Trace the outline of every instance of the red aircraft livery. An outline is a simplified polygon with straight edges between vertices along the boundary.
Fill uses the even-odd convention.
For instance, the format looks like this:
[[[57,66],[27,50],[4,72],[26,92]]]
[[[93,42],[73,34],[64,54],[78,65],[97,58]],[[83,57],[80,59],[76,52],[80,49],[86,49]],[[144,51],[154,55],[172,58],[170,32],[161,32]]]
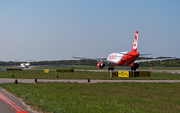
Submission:
[[[158,61],[167,60],[174,59],[178,59],[174,57],[172,58],[156,59],[140,60],[136,60],[139,56],[146,55],[150,55],[148,54],[141,54],[137,52],[138,38],[138,31],[136,31],[132,47],[131,51],[127,52],[111,53],[107,58],[107,60],[98,59],[84,58],[80,57],[76,57],[72,56],[74,58],[76,58],[86,60],[94,60],[98,61],[97,66],[97,67],[101,69],[105,67],[105,65],[106,61],[109,65],[108,71],[109,70],[114,70],[114,66],[117,65],[121,66],[122,65],[130,65],[131,67],[131,71],[137,71],[135,70],[139,67],[139,63],[142,62]]]

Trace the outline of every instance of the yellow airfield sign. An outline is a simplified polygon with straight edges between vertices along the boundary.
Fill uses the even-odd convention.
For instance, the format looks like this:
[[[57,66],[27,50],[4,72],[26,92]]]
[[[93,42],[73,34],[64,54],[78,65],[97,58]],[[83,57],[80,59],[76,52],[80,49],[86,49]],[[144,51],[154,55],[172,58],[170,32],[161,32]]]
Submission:
[[[129,71],[118,71],[118,77],[129,77]]]
[[[49,73],[49,69],[44,69],[44,73]]]
[[[130,71],[129,73],[130,77],[139,77],[139,72]]]
[[[121,78],[130,77],[151,77],[151,71],[134,71],[136,72],[132,71],[115,71],[113,72],[112,73],[112,77],[123,77]]]
[[[151,77],[151,72],[149,70],[148,72],[142,71],[144,72],[139,72],[139,77]]]
[[[118,77],[118,72],[114,71],[113,73],[112,71],[112,77]]]

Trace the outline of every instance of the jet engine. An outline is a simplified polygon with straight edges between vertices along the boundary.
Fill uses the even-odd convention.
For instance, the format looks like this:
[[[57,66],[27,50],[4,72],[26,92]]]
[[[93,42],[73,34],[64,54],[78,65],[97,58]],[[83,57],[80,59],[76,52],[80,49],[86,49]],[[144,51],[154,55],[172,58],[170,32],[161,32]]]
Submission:
[[[139,66],[139,64],[137,63],[131,63],[130,68],[131,66],[131,71],[134,71],[132,70],[136,71],[136,70]]]
[[[105,64],[101,62],[98,62],[97,67],[101,69],[105,67]]]

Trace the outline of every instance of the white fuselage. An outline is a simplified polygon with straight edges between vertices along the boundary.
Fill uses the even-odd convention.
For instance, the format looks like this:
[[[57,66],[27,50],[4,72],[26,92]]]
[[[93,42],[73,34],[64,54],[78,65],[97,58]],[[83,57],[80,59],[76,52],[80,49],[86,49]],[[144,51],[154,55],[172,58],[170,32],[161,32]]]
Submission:
[[[28,68],[30,65],[30,63],[22,63],[20,66],[23,68]]]
[[[107,60],[115,62],[119,62],[124,55],[125,54],[128,52],[121,52],[119,53],[111,53],[107,58]],[[121,54],[122,53],[124,54]]]

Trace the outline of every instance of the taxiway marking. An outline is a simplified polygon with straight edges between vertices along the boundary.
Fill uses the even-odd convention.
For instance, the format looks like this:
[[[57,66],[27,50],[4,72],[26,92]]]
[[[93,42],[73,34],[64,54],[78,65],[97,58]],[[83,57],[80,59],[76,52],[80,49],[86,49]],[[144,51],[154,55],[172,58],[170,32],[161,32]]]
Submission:
[[[23,109],[12,101],[11,100],[1,93],[0,94],[0,99],[6,103],[9,107],[15,111],[15,113],[29,113]]]

